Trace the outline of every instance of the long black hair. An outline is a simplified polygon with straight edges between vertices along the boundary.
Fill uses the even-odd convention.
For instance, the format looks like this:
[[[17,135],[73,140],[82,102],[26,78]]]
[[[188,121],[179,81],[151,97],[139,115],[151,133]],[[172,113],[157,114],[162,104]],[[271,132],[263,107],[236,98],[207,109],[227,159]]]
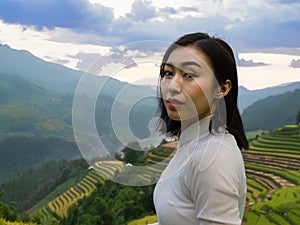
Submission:
[[[224,102],[225,106],[223,107],[218,106],[216,110],[218,113],[213,115],[210,126],[210,132],[212,129],[217,130],[219,126],[224,126],[235,138],[240,149],[248,149],[248,142],[245,134],[241,117],[239,112],[237,103],[238,101],[238,86],[237,69],[233,51],[229,45],[224,41],[218,38],[209,36],[207,33],[202,33],[198,32],[196,33],[187,34],[181,37],[172,44],[169,47],[164,55],[160,70],[160,74],[161,80],[163,76],[165,62],[166,62],[173,51],[180,46],[185,47],[191,46],[202,52],[206,55],[213,70],[216,79],[219,84],[220,85],[224,84],[226,80],[230,80],[232,85],[232,86],[229,92],[224,98],[225,101],[219,101],[220,103]],[[166,123],[166,132],[172,135],[179,136],[181,128],[181,122],[170,119],[167,113],[162,97],[160,97],[159,102],[160,118]],[[226,121],[223,121],[218,115],[223,115],[226,114]],[[226,110],[226,112],[221,112],[219,111]],[[160,87],[158,92],[161,92]],[[220,118],[213,118],[218,117]]]

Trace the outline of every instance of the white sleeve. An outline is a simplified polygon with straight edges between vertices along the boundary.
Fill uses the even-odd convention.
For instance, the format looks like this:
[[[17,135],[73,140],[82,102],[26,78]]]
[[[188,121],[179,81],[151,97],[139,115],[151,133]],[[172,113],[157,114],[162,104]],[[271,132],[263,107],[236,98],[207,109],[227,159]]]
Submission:
[[[241,221],[239,207],[241,180],[242,180],[241,176],[243,168],[243,163],[242,158],[235,154],[229,147],[217,142],[210,142],[204,154],[197,152],[194,156],[188,170],[187,183],[190,188],[191,196],[196,206],[196,216],[199,221],[199,224],[204,225],[224,224],[233,225],[240,225]]]

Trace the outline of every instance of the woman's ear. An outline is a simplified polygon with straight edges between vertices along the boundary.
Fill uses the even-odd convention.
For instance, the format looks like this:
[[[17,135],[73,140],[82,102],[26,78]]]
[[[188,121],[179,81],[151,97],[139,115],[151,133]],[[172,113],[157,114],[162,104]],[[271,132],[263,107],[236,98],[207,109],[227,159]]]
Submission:
[[[217,94],[216,98],[221,99],[221,98],[226,96],[228,94],[232,87],[232,84],[230,80],[228,78],[217,90]]]

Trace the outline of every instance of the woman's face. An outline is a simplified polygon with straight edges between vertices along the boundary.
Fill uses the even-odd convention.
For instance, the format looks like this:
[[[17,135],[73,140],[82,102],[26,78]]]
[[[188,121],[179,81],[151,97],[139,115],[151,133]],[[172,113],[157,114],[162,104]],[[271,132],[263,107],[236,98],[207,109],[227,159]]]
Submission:
[[[161,81],[161,91],[164,104],[167,110],[168,115],[172,120],[189,121],[196,121],[211,115],[214,108],[214,105],[216,82],[215,78],[208,60],[204,53],[192,47],[177,47],[170,55],[164,67],[162,75],[163,77]]]

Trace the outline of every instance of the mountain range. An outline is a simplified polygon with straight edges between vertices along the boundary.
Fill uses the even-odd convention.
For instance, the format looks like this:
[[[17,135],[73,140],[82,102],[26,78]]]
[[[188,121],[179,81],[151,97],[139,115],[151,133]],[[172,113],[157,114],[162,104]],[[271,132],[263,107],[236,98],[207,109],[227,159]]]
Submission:
[[[27,168],[52,160],[71,159],[80,157],[79,151],[76,145],[72,128],[72,106],[77,86],[81,83],[84,72],[71,69],[54,63],[50,63],[36,57],[27,51],[13,49],[6,45],[0,45],[0,57],[1,61],[0,72],[0,182],[10,176]],[[99,135],[105,136],[107,147],[114,153],[118,147],[110,144],[115,143],[119,144],[112,128],[111,115],[113,105],[117,105],[120,112],[119,117],[124,120],[123,110],[131,110],[128,120],[132,131],[138,138],[144,138],[149,136],[148,123],[156,114],[157,107],[156,90],[151,86],[144,85],[140,86],[127,83],[105,76],[95,76],[91,74],[85,74],[87,93],[80,93],[81,97],[88,101],[95,100],[95,121]],[[243,87],[239,87],[239,104],[245,124],[246,130],[265,129],[273,129],[292,122],[300,107],[299,103],[290,99],[299,99],[297,89],[300,89],[300,81],[288,84],[257,90],[248,90]],[[89,96],[89,89],[95,90],[103,85],[101,97]],[[131,101],[138,96],[147,96],[136,102]],[[275,113],[285,108],[285,114]],[[38,150],[41,157],[33,157],[37,154]],[[284,94],[284,97],[273,97]],[[123,91],[126,90],[125,99]],[[14,157],[17,153],[19,157]],[[25,153],[29,157],[24,157]],[[270,119],[261,119],[266,117]]]
[[[1,61],[0,74],[15,74],[30,81],[37,86],[50,92],[69,93],[73,94],[81,79],[84,75],[88,76],[84,72],[71,69],[55,63],[47,62],[33,55],[29,52],[24,50],[16,50],[11,48],[7,45],[0,45],[0,55]],[[255,102],[266,97],[283,93],[288,91],[292,91],[300,88],[300,81],[298,82],[288,83],[272,87],[270,87],[258,90],[249,90],[241,85],[239,88],[239,105],[240,111],[242,111]],[[97,76],[99,77],[92,76],[91,79],[95,79],[98,83],[107,82],[103,90],[102,94],[114,97],[118,94],[121,89],[129,85],[128,83],[117,80],[113,78],[109,79],[105,76]],[[130,85],[130,90],[127,94],[129,98],[140,94],[143,96],[156,96],[156,91],[152,86],[142,85],[144,86]],[[92,85],[95,82],[91,81]]]
[[[262,89],[254,90],[249,90],[246,88],[242,86],[239,87],[239,108],[242,113],[247,107],[258,101],[266,98],[270,96],[279,95],[283,93],[293,91],[299,89],[300,89],[300,80],[299,82],[295,82],[287,83],[275,86]]]

